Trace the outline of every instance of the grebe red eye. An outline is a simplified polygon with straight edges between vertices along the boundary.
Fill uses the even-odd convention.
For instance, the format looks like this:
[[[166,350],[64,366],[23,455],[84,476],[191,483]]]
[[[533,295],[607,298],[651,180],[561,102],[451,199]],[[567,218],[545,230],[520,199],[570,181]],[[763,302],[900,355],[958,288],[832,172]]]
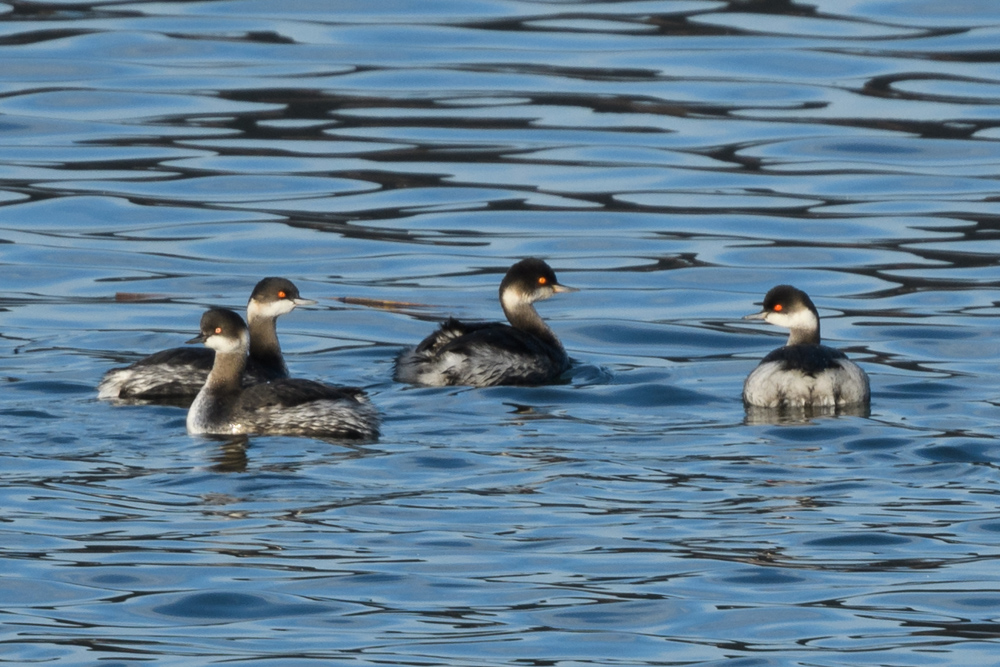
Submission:
[[[543,285],[547,284],[547,278],[543,276],[538,278],[538,284]]]
[[[781,312],[783,309],[783,305],[779,303],[774,306],[773,309],[776,312]]]
[[[286,298],[287,295],[285,291],[284,290],[280,290],[278,293],[278,297],[282,299]]]
[[[223,331],[222,327],[216,327],[214,333],[215,334],[217,335],[222,333]]]

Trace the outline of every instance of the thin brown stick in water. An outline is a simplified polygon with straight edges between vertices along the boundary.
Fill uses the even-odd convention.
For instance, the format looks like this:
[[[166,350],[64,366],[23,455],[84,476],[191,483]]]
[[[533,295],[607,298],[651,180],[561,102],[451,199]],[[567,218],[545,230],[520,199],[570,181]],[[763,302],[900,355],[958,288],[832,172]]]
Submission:
[[[416,308],[434,308],[435,306],[427,304],[367,298],[361,297],[335,297],[334,300],[347,304],[376,308],[391,309]]]

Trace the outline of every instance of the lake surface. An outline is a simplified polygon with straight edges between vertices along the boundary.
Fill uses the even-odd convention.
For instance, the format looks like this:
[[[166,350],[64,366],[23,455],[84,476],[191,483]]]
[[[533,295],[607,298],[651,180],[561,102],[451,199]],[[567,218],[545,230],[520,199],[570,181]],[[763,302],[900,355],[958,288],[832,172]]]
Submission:
[[[0,7],[0,378],[0,662],[22,665],[446,665],[458,667],[612,665],[986,665],[1000,652],[1000,201],[1000,5],[992,0],[895,0],[589,2],[239,0],[144,3],[20,2]],[[278,328],[293,375],[365,387],[385,416],[382,440],[361,447],[285,436],[229,442],[187,436],[183,408],[98,402],[95,388],[105,370],[189,339],[210,304],[242,309],[255,282],[266,275],[286,276],[319,305],[283,316]],[[538,388],[412,388],[392,382],[393,358],[447,316],[498,320],[497,285],[511,263],[526,256],[545,257],[574,292],[538,305],[575,361],[563,384]],[[740,396],[743,379],[786,333],[742,318],[779,282],[806,289],[821,311],[824,341],[846,351],[872,377],[871,413],[779,421],[746,414]]]

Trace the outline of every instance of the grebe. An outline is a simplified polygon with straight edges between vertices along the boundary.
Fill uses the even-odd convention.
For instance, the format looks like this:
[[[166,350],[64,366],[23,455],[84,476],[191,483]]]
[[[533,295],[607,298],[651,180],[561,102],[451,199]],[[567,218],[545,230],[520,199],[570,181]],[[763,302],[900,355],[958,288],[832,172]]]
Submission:
[[[770,290],[765,297],[762,312],[748,315],[743,319],[760,319],[791,330],[786,345],[770,352],[750,374],[744,383],[743,398],[747,405],[770,408],[791,407],[833,407],[868,403],[870,399],[869,381],[866,373],[843,353],[820,343],[820,323],[817,310],[806,293],[789,285],[779,285]]]
[[[294,435],[325,438],[374,440],[379,435],[379,421],[377,412],[362,389],[334,386],[304,379],[284,378],[243,388],[241,383],[250,345],[249,332],[241,317],[230,310],[213,307],[202,315],[200,326],[200,334],[188,343],[202,342],[215,351],[214,363],[206,381],[189,409],[186,424],[190,434],[239,434]]]
[[[182,347],[161,351],[140,360],[127,367],[111,369],[106,373],[99,386],[99,398],[153,400],[195,396],[204,384],[213,363],[214,353],[211,349]],[[289,280],[277,277],[267,277],[257,283],[247,304],[247,314],[250,332],[250,353],[243,381],[244,386],[289,376],[287,367],[283,359],[276,332],[276,319],[298,306],[315,304],[316,300],[302,299],[296,286]]]
[[[541,259],[529,258],[518,262],[509,269],[500,285],[499,294],[501,305],[510,324],[496,323],[464,323],[452,318],[443,323],[440,328],[415,347],[403,351],[396,360],[395,380],[402,382],[433,386],[459,385],[484,386],[507,385],[538,385],[555,381],[569,366],[569,359],[560,341],[540,317],[532,304],[558,293],[576,291],[559,283],[553,270]]]

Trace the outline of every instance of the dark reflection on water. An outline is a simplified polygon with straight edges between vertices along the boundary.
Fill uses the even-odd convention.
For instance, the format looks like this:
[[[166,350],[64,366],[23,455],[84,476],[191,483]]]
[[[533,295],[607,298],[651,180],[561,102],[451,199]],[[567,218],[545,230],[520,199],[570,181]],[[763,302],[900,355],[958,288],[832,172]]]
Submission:
[[[995,4],[866,1],[805,5],[786,2],[345,2],[225,0],[221,2],[13,5],[0,14],[0,260],[7,289],[0,301],[0,498],[4,660],[14,663],[171,663],[512,665],[517,664],[993,664],[996,654],[998,358],[994,321],[1000,311],[995,175],[1000,167]],[[320,305],[282,319],[282,345],[294,375],[366,387],[386,418],[382,441],[362,448],[295,438],[197,439],[186,436],[183,406],[112,405],[95,399],[103,371],[189,339],[206,305],[244,309],[248,290],[264,275],[286,275]],[[391,383],[392,359],[444,318],[500,319],[496,285],[513,259],[544,256],[579,293],[538,305],[576,363],[562,383],[542,388],[413,388]],[[820,303],[824,338],[859,362],[872,378],[871,410],[759,415],[741,405],[742,379],[785,335],[739,323],[768,288],[792,282]]]
[[[769,408],[747,405],[745,423],[751,425],[774,424],[794,424],[807,423],[817,418],[844,416],[869,417],[872,409],[866,404],[853,404],[842,406],[806,406],[800,407],[784,406],[777,408]]]
[[[214,464],[211,468],[212,472],[227,473],[247,472],[248,460],[247,450],[249,446],[249,437],[240,436],[230,439],[222,439],[217,453],[214,457]]]

